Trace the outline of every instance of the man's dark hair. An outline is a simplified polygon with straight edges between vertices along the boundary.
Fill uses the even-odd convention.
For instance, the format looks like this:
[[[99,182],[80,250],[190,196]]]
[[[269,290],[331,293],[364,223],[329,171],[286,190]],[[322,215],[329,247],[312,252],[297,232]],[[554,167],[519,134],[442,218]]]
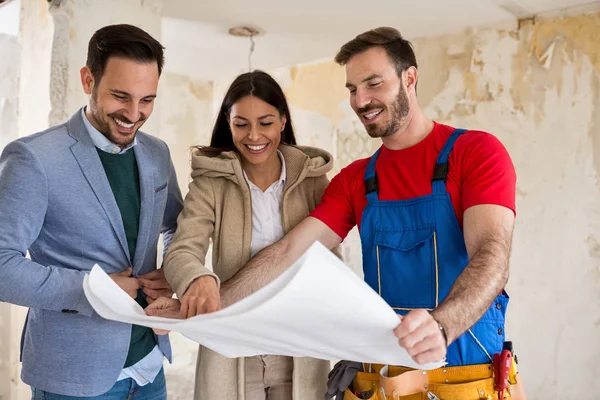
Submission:
[[[396,29],[388,27],[380,27],[365,32],[343,45],[335,57],[335,61],[341,65],[345,65],[353,56],[364,52],[375,47],[380,47],[384,48],[389,58],[394,64],[399,77],[408,68],[412,66],[417,67],[416,57],[411,43],[402,37],[401,33]]]
[[[148,63],[157,62],[159,76],[161,74],[164,62],[163,46],[155,39],[142,29],[128,24],[120,24],[118,25],[110,25],[97,30],[89,41],[87,59],[86,64],[92,73],[96,82],[99,82],[104,72],[107,62],[110,57],[121,57],[141,62]]]

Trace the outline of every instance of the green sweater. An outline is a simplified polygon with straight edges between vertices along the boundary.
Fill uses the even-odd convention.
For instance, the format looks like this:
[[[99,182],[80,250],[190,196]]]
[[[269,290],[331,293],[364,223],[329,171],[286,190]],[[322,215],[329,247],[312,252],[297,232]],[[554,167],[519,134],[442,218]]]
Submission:
[[[140,210],[140,198],[139,173],[134,151],[132,149],[123,154],[112,154],[97,149],[100,158],[120,212],[124,227],[131,261],[134,257],[138,233]],[[154,334],[150,328],[133,325],[129,350],[124,367],[132,366],[150,353],[156,344]],[[144,309],[148,305],[141,291],[139,291],[136,300]]]

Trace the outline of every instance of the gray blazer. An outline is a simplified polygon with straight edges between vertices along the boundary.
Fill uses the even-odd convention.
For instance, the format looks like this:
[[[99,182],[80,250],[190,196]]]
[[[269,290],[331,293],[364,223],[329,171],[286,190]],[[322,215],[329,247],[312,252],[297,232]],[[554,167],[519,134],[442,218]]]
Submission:
[[[80,109],[65,123],[8,144],[0,157],[0,300],[27,307],[29,311],[23,332],[21,351],[23,382],[40,389],[67,396],[95,396],[104,393],[114,385],[124,365],[130,341],[131,325],[104,320],[94,312],[84,295],[82,284],[84,275],[96,262],[109,274],[119,272],[132,265],[135,276],[156,270],[158,238],[162,232],[166,249],[176,229],[176,219],[182,208],[182,199],[167,145],[157,138],[138,132],[134,149],[139,169],[141,202],[139,232],[134,259],[130,259],[125,233],[118,207],[97,152],[85,128]],[[167,335],[157,339],[161,350],[170,361],[171,350]],[[28,250],[31,259],[25,258]]]

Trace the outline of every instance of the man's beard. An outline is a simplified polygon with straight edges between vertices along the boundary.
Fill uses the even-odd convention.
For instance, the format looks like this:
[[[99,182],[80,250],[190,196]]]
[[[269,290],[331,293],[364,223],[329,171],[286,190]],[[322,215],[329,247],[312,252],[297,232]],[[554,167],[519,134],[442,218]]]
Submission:
[[[120,143],[119,137],[128,135],[121,134],[119,131],[113,132],[107,118],[118,119],[127,123],[133,123],[129,119],[122,114],[117,112],[109,114],[105,117],[102,110],[99,109],[97,103],[98,95],[96,90],[94,89],[91,96],[90,107],[91,114],[95,121],[99,132],[101,133],[112,142],[116,144]],[[144,115],[140,115],[139,119],[135,122],[136,124],[141,121],[145,121],[146,117]],[[134,134],[137,134],[138,126]]]
[[[408,97],[406,91],[400,86],[399,92],[394,102],[389,107],[385,107],[381,112],[389,110],[389,121],[383,125],[374,123],[372,124],[366,123],[365,127],[369,135],[374,138],[380,138],[389,136],[397,132],[400,127],[402,120],[407,117],[410,109]],[[377,109],[382,107],[370,103],[369,105],[357,111],[361,115],[373,109]]]
[[[101,115],[101,110],[98,109],[97,102],[98,95],[95,87],[92,92],[90,104],[90,112],[96,123],[98,131],[110,140],[112,135],[110,127],[107,121]]]

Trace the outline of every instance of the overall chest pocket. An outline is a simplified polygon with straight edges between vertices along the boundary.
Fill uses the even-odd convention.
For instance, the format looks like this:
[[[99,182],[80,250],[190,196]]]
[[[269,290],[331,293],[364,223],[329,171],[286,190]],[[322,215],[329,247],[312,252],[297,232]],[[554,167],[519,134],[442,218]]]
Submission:
[[[420,227],[416,228],[394,231],[376,231],[375,236],[375,247],[377,263],[379,293],[387,301],[390,306],[399,311],[408,310],[419,308],[432,309],[436,307],[438,303],[439,292],[437,252],[437,237],[434,227]]]

